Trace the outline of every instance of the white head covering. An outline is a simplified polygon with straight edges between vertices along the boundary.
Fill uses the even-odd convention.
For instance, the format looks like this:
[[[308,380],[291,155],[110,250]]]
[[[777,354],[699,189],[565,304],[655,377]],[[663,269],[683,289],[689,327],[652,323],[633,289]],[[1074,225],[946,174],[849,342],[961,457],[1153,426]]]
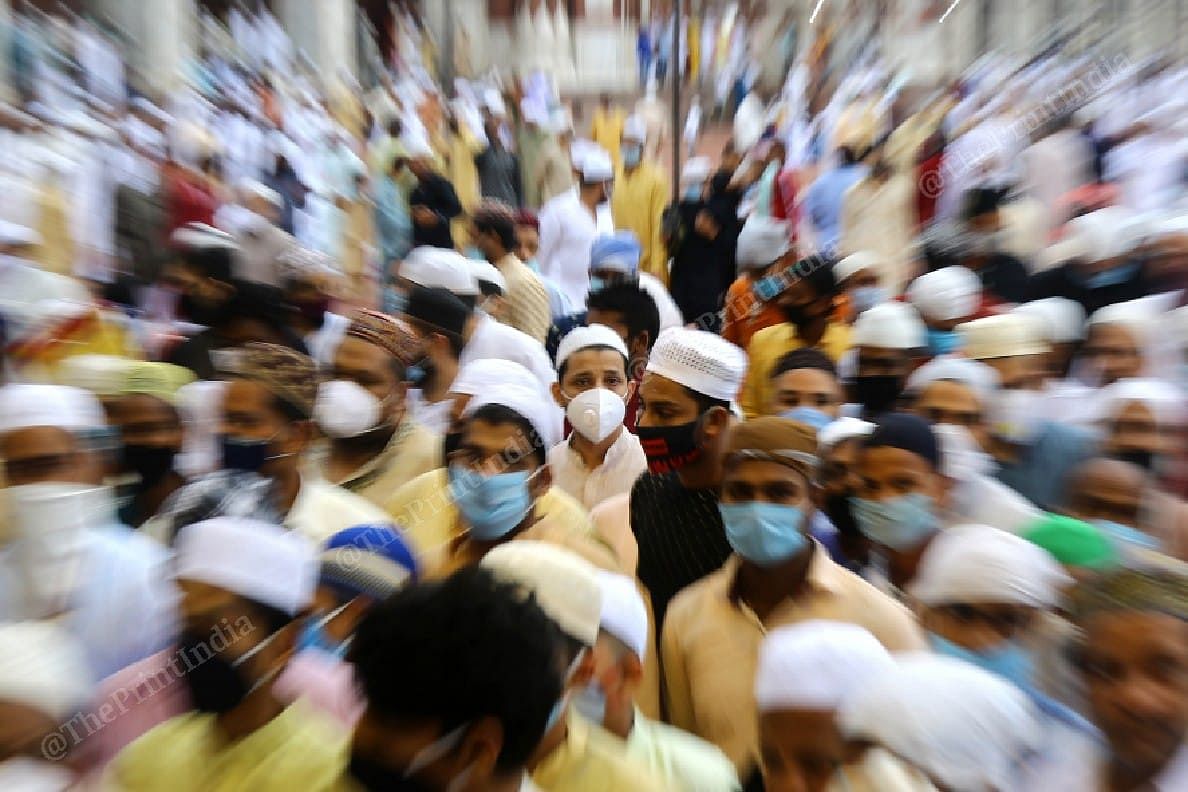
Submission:
[[[311,603],[318,576],[318,566],[315,546],[302,535],[279,526],[251,519],[223,517],[186,525],[179,531],[176,541],[176,575],[178,579],[204,582],[277,609],[293,616]]]
[[[896,667],[859,685],[841,705],[838,723],[846,738],[876,742],[948,788],[962,790],[1019,789],[1018,768],[1043,740],[1042,720],[1026,694],[1011,682],[983,669],[949,657],[921,653],[898,656]]]
[[[482,358],[461,366],[448,392],[472,396],[486,392],[502,383],[530,388],[540,388],[540,381],[524,366],[516,362],[500,358]]]
[[[917,394],[930,384],[939,381],[952,381],[964,384],[976,393],[982,405],[987,405],[1000,384],[996,370],[986,364],[953,355],[943,355],[935,358],[912,373],[907,380],[906,391]]]
[[[90,392],[74,387],[33,383],[11,383],[0,387],[0,435],[18,430],[42,426],[49,426],[71,431],[99,430],[107,425],[101,405]]]
[[[821,620],[812,620],[778,628],[767,634],[760,648],[755,683],[755,696],[759,712],[778,710],[835,710],[856,685],[893,670],[896,661],[869,631],[854,624]]]
[[[443,288],[458,296],[476,296],[479,292],[470,260],[456,251],[447,249],[421,246],[412,250],[400,265],[398,275],[418,285],[428,288]]]
[[[1012,312],[1026,314],[1039,318],[1045,323],[1046,333],[1045,337],[1049,343],[1065,343],[1083,340],[1085,329],[1085,310],[1080,304],[1070,299],[1059,297],[1052,297],[1021,304],[1015,307]]]
[[[25,621],[0,623],[0,700],[23,704],[47,715],[57,721],[66,721],[90,704],[93,693],[93,680],[83,649],[72,634],[59,624],[48,621]]]
[[[738,269],[743,270],[761,269],[765,268],[786,254],[791,248],[787,224],[783,221],[753,213],[747,220],[737,238],[736,258]]]
[[[877,273],[882,271],[884,267],[884,261],[878,254],[868,251],[858,251],[840,260],[834,267],[834,276],[836,281],[840,283],[862,270],[870,270]]]
[[[434,155],[432,147],[427,137],[423,134],[406,134],[402,136],[402,142],[408,158],[413,159],[431,159]]]
[[[247,194],[264,200],[277,209],[282,209],[284,205],[284,201],[281,195],[277,191],[254,179],[246,178],[240,181],[239,186],[240,190]]]
[[[614,176],[614,168],[610,156],[600,148],[588,151],[581,162],[582,181],[589,183],[610,181]]]
[[[176,246],[198,250],[209,249],[217,249],[238,250],[238,245],[230,234],[206,224],[200,223],[189,223],[174,230],[170,238],[172,243]]]
[[[917,349],[927,346],[927,330],[918,313],[912,306],[898,302],[885,302],[874,306],[861,314],[854,324],[851,343],[854,347],[866,346],[879,348],[902,349]]]
[[[593,324],[588,326],[580,327],[573,329],[562,338],[558,346],[555,360],[555,364],[558,369],[573,353],[592,346],[609,346],[627,358],[629,354],[626,346],[619,335],[609,327],[599,324]]]
[[[946,321],[970,317],[977,311],[982,291],[982,285],[977,275],[964,266],[949,266],[921,275],[909,285],[907,292],[910,303],[926,318],[935,321]]]
[[[1053,607],[1060,600],[1060,587],[1072,582],[1056,560],[1043,549],[1017,536],[986,525],[966,524],[942,531],[924,553],[916,577],[910,585],[910,593],[923,604],[933,606],[956,603],[991,603],[1043,608]]]
[[[1155,301],[1148,298],[1139,299],[1104,306],[1093,313],[1087,321],[1087,327],[1091,328],[1098,325],[1109,324],[1117,324],[1128,328],[1135,337],[1136,345],[1144,347],[1153,324],[1161,315],[1160,305]]]
[[[1072,244],[1090,261],[1100,261],[1125,255],[1133,246],[1130,234],[1135,230],[1132,223],[1133,212],[1121,206],[1109,206],[1071,219],[1067,225],[1068,238],[1075,240]]]
[[[872,433],[875,427],[874,423],[847,416],[840,418],[831,422],[820,431],[817,436],[819,453],[835,446],[839,443],[848,440],[867,436]]]
[[[1047,347],[1043,339],[1043,326],[1035,316],[1017,313],[1006,313],[978,319],[958,325],[956,329],[963,339],[962,352],[968,358],[978,360],[1046,353]]]
[[[502,294],[506,295],[508,290],[506,280],[500,271],[488,261],[470,258],[466,258],[472,274],[476,282],[485,282],[497,286]]]
[[[543,611],[569,636],[591,648],[596,641],[600,623],[602,595],[594,566],[575,554],[558,546],[544,542],[522,539],[505,543],[489,550],[479,564],[502,581],[519,585],[533,595]]]
[[[55,374],[55,378],[59,384],[83,389],[97,396],[102,397],[114,396],[121,392],[128,371],[136,364],[129,358],[112,355],[88,355],[73,355],[61,361]]]
[[[740,348],[716,335],[703,331],[684,328],[671,328],[660,333],[645,370],[665,377],[713,399],[733,402],[747,370],[747,356]]]
[[[544,398],[540,384],[536,381],[533,385],[500,382],[485,390],[474,395],[463,412],[463,417],[467,419],[483,406],[494,404],[507,407],[529,422],[543,441],[543,450],[547,451],[559,441],[556,414],[551,403]]]
[[[16,247],[21,246],[32,246],[41,244],[42,238],[40,234],[30,227],[6,221],[0,219],[0,245]]]
[[[648,639],[648,619],[646,607],[633,579],[627,576],[602,570],[596,570],[597,580],[600,587],[602,599],[600,620],[602,630],[612,635],[633,651],[642,662],[646,655]]]
[[[643,118],[638,115],[631,115],[624,122],[622,136],[624,140],[628,140],[642,142],[646,140],[647,132],[647,127]]]
[[[602,150],[600,146],[589,139],[583,138],[576,138],[570,142],[569,148],[571,165],[574,169],[581,170],[581,164],[589,153]]]
[[[1104,420],[1113,420],[1127,405],[1139,401],[1150,409],[1161,431],[1182,426],[1188,416],[1188,395],[1179,388],[1161,379],[1149,378],[1125,378],[1117,381],[1103,388],[1098,395],[1100,417]]]
[[[218,467],[220,460],[219,437],[223,393],[227,382],[220,380],[198,380],[179,387],[175,395],[175,402],[184,426],[182,449],[175,462],[176,470],[186,477],[193,477],[210,472]]]
[[[685,164],[681,171],[681,183],[686,186],[694,184],[703,183],[710,175],[712,171],[712,167],[709,157],[699,156],[689,159]]]

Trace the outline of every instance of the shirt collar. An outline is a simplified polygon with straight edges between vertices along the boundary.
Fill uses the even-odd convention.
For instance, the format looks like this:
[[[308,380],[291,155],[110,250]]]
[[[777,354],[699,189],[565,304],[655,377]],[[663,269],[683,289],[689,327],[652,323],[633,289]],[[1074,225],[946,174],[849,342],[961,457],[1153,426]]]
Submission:
[[[811,539],[814,547],[806,577],[806,585],[808,592],[832,595],[840,592],[843,570],[829,558],[828,553],[816,539]],[[742,560],[736,553],[732,553],[725,563],[723,570],[725,574],[725,598],[737,608],[740,604],[736,589],[738,571]]]
[[[405,416],[397,426],[392,437],[384,448],[375,456],[343,479],[338,485],[350,491],[355,492],[368,486],[379,476],[383,474],[398,454],[400,447],[411,432],[413,427],[413,422],[408,416],[408,411],[406,406]]]

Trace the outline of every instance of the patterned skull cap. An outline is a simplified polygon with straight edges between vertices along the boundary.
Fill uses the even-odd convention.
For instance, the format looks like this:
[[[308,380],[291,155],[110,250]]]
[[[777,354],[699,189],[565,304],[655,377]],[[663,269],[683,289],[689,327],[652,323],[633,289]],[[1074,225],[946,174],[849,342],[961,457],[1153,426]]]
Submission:
[[[514,225],[516,221],[516,213],[509,205],[496,199],[485,198],[478,205],[472,213],[472,218],[477,222],[487,223],[493,220],[502,220],[507,223]]]
[[[218,362],[219,370],[228,376],[257,382],[280,399],[296,408],[306,417],[312,415],[318,384],[316,365],[312,358],[287,347],[269,343],[252,342],[221,355]]]
[[[382,348],[406,366],[410,365],[421,358],[421,341],[413,329],[401,319],[371,309],[359,309],[353,316],[345,335],[357,338]]]

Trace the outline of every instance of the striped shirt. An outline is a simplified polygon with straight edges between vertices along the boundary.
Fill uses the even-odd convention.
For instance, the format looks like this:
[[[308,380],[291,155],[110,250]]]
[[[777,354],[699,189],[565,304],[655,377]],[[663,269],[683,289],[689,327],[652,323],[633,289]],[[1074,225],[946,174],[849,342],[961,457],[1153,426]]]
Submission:
[[[719,569],[731,552],[718,507],[718,494],[712,489],[689,490],[684,487],[675,473],[661,475],[645,473],[637,479],[631,492],[630,511],[632,530],[637,540],[639,553],[638,576],[651,595],[656,628],[654,634],[659,635],[668,603],[680,590]]]
[[[507,324],[544,344],[552,321],[548,292],[539,277],[513,254],[509,253],[497,262],[496,266],[507,282],[507,292],[504,297],[508,305]]]

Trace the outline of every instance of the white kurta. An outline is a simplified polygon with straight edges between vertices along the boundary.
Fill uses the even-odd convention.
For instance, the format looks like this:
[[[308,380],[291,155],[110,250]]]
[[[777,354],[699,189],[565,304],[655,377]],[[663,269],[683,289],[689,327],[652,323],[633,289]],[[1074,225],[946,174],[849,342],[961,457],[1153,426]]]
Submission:
[[[613,496],[629,493],[635,481],[647,468],[647,461],[638,438],[624,429],[608,450],[602,465],[591,470],[587,468],[580,455],[570,447],[569,438],[549,449],[548,463],[553,476],[553,483],[580,502],[588,511]]]
[[[508,360],[522,365],[535,375],[545,390],[556,380],[556,374],[542,344],[526,334],[509,326],[500,323],[485,314],[479,314],[474,331],[459,357],[459,365],[463,366],[475,360],[486,359],[497,359]]]
[[[556,283],[574,306],[584,306],[589,288],[589,268],[591,247],[598,234],[613,233],[613,225],[608,212],[592,215],[580,201],[576,187],[546,202],[540,214],[540,246],[537,258],[542,275]]]
[[[1023,153],[1025,177],[1024,186],[1028,194],[1040,202],[1044,208],[1045,230],[1052,230],[1062,224],[1053,211],[1060,198],[1072,190],[1087,183],[1091,177],[1093,151],[1090,143],[1075,130],[1062,130],[1034,143]]]

